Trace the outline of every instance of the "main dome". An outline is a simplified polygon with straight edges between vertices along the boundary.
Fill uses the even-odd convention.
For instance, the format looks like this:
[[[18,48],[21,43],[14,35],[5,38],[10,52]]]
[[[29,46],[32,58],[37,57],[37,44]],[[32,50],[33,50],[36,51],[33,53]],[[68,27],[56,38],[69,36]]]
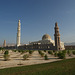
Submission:
[[[51,38],[49,34],[45,34],[44,36],[43,34],[42,40],[50,40]]]

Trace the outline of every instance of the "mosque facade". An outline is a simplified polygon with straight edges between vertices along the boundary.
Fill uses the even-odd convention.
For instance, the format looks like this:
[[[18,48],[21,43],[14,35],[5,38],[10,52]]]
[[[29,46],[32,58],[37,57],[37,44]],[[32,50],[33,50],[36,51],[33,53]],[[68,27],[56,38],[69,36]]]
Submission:
[[[33,46],[34,44],[34,48],[37,49],[46,49],[55,50],[53,49],[60,50],[64,50],[65,48],[64,47],[64,43],[62,42],[60,42],[61,49],[56,49],[55,46],[55,41],[51,39],[50,35],[48,34],[46,34],[42,36],[42,40],[31,42],[28,44]]]
[[[60,41],[60,37],[59,28],[57,22],[55,24],[54,31],[55,29],[54,40],[52,40],[50,35],[48,34],[46,34],[42,36],[42,40],[31,42],[28,44],[22,45],[17,48],[19,49],[24,49],[35,50],[39,49],[37,50],[64,50],[65,49],[64,44],[65,43]]]

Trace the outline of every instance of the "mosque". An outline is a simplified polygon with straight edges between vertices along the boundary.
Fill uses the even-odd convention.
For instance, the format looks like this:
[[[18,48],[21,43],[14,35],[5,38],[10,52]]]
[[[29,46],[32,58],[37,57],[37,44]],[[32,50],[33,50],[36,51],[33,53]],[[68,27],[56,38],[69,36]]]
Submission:
[[[9,49],[15,49],[16,48],[22,50],[64,50],[65,49],[64,44],[65,43],[60,41],[60,37],[59,28],[57,23],[56,21],[54,29],[55,31],[54,36],[54,40],[52,40],[50,35],[49,34],[45,34],[43,35],[41,40],[32,42],[28,42],[30,43],[28,44],[21,45],[20,43],[21,31],[21,24],[19,19],[18,23],[17,34],[16,45],[14,46],[8,46],[10,47],[7,46],[4,48]],[[5,43],[4,41],[4,45],[7,45]]]
[[[47,49],[54,50],[55,48],[55,41],[51,39],[50,35],[48,34],[46,34],[42,36],[42,40],[31,42],[30,41],[29,45],[37,45],[37,48],[40,49]],[[64,43],[62,42],[60,42],[61,50],[62,50],[66,49],[64,47]]]
[[[65,49],[64,44],[64,43],[60,41],[60,37],[59,28],[57,22],[55,24],[55,29],[54,27],[55,32],[54,36],[55,40],[52,40],[50,35],[48,34],[46,34],[42,36],[42,40],[32,42],[28,43],[30,44],[20,45],[20,19],[18,25],[17,38],[17,45],[18,49],[24,49],[35,50],[39,49],[38,50],[44,49],[42,50],[46,49],[44,50],[64,50]]]

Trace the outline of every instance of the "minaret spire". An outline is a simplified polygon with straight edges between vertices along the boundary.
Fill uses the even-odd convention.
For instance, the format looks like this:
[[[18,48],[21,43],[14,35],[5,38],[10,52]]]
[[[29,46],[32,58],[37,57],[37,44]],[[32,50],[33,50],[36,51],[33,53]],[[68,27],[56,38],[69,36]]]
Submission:
[[[20,29],[21,31],[21,24],[19,19],[18,23],[17,34],[17,47],[20,46],[20,38],[21,34]]]
[[[4,40],[3,47],[6,47],[6,40]]]
[[[54,27],[55,31],[55,35],[54,33],[55,41],[55,49],[57,50],[61,50],[60,41],[60,37],[59,28],[57,22],[55,24],[55,29]]]

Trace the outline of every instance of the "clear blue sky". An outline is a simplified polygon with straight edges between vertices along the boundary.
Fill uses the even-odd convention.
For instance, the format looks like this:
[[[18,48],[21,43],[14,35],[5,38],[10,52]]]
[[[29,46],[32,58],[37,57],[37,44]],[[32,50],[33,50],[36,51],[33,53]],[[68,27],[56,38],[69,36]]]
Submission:
[[[75,0],[0,0],[0,44],[3,44],[3,42],[5,39],[7,43],[16,43],[16,37],[18,22],[19,18],[21,21],[21,43],[25,43],[25,44],[29,42],[30,41],[34,41],[41,40],[42,36],[47,33],[48,34],[52,37],[53,40],[54,38],[54,30],[55,22],[59,22],[58,23],[60,29],[61,39],[64,42],[75,42]]]

